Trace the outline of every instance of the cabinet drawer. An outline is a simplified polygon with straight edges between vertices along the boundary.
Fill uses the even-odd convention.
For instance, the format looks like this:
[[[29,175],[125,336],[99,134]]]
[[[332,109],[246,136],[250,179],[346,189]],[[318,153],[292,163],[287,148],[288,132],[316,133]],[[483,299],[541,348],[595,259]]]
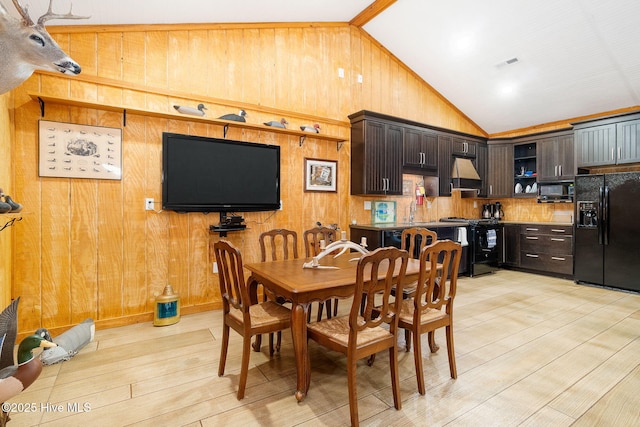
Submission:
[[[573,226],[557,225],[548,225],[528,224],[530,225],[523,224],[521,227],[521,234],[534,234],[563,235],[573,235]]]
[[[572,275],[573,273],[573,255],[561,255],[563,256],[552,255],[545,253],[536,253],[522,250],[521,255],[520,266],[523,268],[561,274]]]
[[[562,235],[555,236],[553,235],[532,235],[522,234],[520,240],[521,250],[535,253],[540,252],[563,255],[572,253],[572,236]]]

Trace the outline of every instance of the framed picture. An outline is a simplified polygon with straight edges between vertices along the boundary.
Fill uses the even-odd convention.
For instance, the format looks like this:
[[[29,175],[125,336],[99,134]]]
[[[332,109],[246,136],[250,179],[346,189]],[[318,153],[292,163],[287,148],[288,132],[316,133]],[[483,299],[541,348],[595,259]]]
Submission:
[[[387,223],[396,223],[396,202],[392,201],[372,201],[372,223],[376,224]]]
[[[337,161],[321,160],[319,159],[305,158],[305,184],[304,191],[337,192]]]
[[[122,176],[122,130],[118,128],[101,127],[40,120],[39,125],[39,176],[46,177],[81,178],[121,180]]]

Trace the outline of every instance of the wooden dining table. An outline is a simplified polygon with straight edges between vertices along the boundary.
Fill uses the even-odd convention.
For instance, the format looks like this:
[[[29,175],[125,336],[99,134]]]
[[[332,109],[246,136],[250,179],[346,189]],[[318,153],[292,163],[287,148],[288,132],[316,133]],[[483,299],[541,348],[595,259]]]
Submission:
[[[292,303],[291,314],[291,330],[296,364],[297,386],[295,396],[298,401],[303,401],[308,391],[310,383],[310,361],[307,343],[307,315],[312,303],[326,300],[332,298],[347,298],[353,296],[356,278],[357,254],[351,253],[334,258],[330,256],[322,258],[319,268],[303,268],[303,264],[311,259],[297,259],[252,263],[244,264],[246,268],[252,273],[249,282],[250,287],[254,289],[260,284],[277,295]],[[419,260],[409,258],[405,277],[407,281],[416,280],[419,272]],[[397,266],[395,275],[400,274]]]

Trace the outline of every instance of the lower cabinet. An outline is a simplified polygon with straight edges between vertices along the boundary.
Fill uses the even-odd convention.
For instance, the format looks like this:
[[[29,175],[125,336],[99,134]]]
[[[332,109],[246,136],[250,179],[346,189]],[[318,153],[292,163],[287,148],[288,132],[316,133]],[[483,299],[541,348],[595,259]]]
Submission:
[[[502,263],[504,266],[515,267],[519,267],[520,261],[520,234],[521,224],[505,224],[503,232],[503,246]]]
[[[531,270],[536,270],[566,276],[573,276],[573,226],[525,224],[520,226],[520,263],[519,267]]]

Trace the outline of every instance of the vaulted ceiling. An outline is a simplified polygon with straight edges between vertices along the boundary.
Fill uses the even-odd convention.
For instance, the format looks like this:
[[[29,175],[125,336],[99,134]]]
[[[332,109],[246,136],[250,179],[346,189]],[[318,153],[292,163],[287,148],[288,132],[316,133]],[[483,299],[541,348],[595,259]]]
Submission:
[[[424,0],[326,0],[318,1],[282,0],[179,0],[73,0],[73,12],[79,15],[90,15],[91,19],[76,21],[52,20],[47,25],[100,25],[125,24],[267,22],[355,22],[367,32],[489,134],[493,134],[516,129],[640,105],[640,0],[566,0],[544,1],[522,0],[454,0],[446,1]],[[20,0],[29,3],[32,17],[38,17],[46,11],[48,0]],[[54,0],[54,11],[61,13],[68,11],[70,0]],[[1,0],[10,11],[13,7],[8,0]]]

